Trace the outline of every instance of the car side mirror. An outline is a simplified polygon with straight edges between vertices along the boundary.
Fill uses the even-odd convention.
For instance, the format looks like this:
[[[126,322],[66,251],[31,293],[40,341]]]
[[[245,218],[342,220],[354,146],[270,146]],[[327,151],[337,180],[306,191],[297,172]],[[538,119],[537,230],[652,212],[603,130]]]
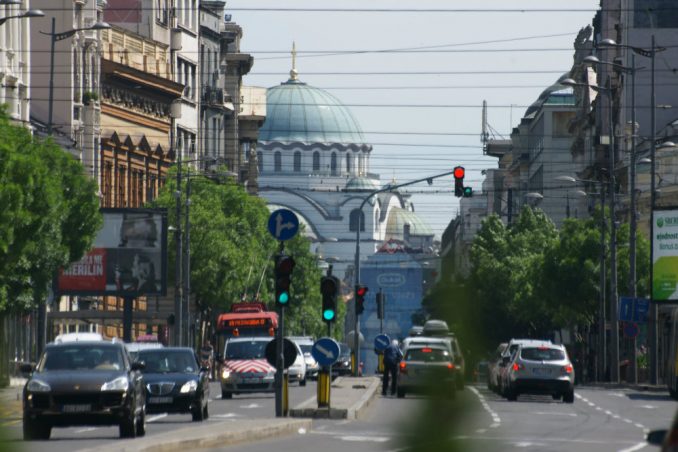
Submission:
[[[649,432],[647,436],[647,442],[652,445],[658,446],[662,445],[667,433],[667,430],[655,430],[650,432]]]
[[[19,368],[20,372],[25,375],[27,375],[33,373],[35,369],[35,365],[34,365],[30,363],[22,363]]]
[[[131,369],[135,371],[137,371],[144,370],[146,366],[145,362],[142,360],[138,361],[134,361],[131,365]]]

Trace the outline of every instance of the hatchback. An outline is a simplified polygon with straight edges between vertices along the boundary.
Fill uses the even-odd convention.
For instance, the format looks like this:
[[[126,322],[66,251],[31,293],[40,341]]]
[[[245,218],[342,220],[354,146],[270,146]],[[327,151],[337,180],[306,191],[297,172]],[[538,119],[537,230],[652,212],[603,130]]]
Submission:
[[[555,399],[561,399],[566,403],[574,403],[574,369],[563,345],[545,344],[540,346],[525,345],[520,346],[514,355],[513,360],[507,365],[507,386],[505,390],[505,395],[508,400],[516,400],[519,394],[550,394]]]

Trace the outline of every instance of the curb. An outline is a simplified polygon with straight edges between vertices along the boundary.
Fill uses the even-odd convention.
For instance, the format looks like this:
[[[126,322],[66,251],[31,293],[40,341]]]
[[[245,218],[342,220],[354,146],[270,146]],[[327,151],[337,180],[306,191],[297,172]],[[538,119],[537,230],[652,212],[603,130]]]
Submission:
[[[612,383],[586,383],[584,384],[579,384],[575,387],[584,388],[592,388],[615,389],[625,389],[637,391],[656,392],[668,392],[668,387],[660,385],[638,384]]]
[[[239,443],[250,442],[269,438],[297,433],[300,429],[310,430],[312,423],[311,419],[297,419],[293,420],[287,419],[257,419],[244,421],[213,423],[195,428],[189,428],[178,430],[172,434],[177,437],[173,439],[167,439],[162,435],[156,435],[114,443],[108,446],[82,450],[81,452],[149,452],[182,451],[193,449],[202,449],[233,445]],[[250,427],[236,425],[239,424],[250,424],[256,422],[263,424]]]
[[[334,407],[326,408],[317,408],[317,397],[312,397],[288,412],[291,417],[331,419],[350,419],[352,420],[359,419],[370,405],[378,391],[381,381],[377,378],[373,378],[360,398],[360,399],[347,408],[338,408]],[[338,377],[333,384],[338,384],[352,381],[343,377]],[[363,389],[361,388],[352,388],[355,389]]]
[[[348,414],[347,419],[359,419],[365,412],[375,398],[378,393],[378,390],[381,384],[381,382],[378,378],[374,378],[363,395],[360,400],[351,406],[348,410]]]

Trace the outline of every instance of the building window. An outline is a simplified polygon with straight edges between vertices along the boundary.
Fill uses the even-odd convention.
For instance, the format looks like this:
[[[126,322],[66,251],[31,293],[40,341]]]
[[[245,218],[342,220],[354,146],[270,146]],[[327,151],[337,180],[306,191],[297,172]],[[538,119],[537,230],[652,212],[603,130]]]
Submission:
[[[334,151],[331,156],[331,174],[334,176],[338,175],[337,174],[337,155]]]
[[[360,225],[360,231],[365,231],[365,227],[364,214],[361,210],[355,209],[351,211],[349,221],[349,230],[356,233],[359,223]]]
[[[301,172],[301,152],[299,151],[295,151],[294,156],[293,162],[293,166],[294,172]]]
[[[274,172],[281,172],[282,170],[282,160],[280,151],[276,151],[274,155]]]
[[[352,157],[351,153],[347,153],[346,156],[346,172],[350,174],[352,171]]]
[[[103,191],[103,207],[112,207],[112,196],[113,188],[112,177],[113,169],[111,163],[106,163],[104,172]]]
[[[177,82],[185,85],[184,92],[184,97],[195,101],[196,81],[196,66],[189,62],[180,58],[177,58]]]
[[[125,196],[126,168],[123,166],[119,166],[118,172],[117,189],[117,198],[116,207],[126,207],[125,202]]]
[[[320,170],[320,154],[318,151],[314,151],[313,156],[313,164],[312,162],[313,167],[313,171],[316,172]]]

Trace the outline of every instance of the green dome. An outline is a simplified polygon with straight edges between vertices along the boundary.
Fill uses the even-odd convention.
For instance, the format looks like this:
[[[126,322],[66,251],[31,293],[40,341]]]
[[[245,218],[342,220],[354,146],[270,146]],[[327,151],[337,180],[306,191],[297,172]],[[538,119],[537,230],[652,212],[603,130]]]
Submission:
[[[394,238],[403,239],[404,224],[410,224],[410,234],[413,236],[419,236],[434,235],[432,229],[418,216],[414,212],[397,207],[390,210],[387,221],[386,232],[386,238]]]
[[[259,131],[259,141],[266,142],[295,143],[332,143],[361,144],[365,143],[362,131],[358,123],[351,113],[337,98],[325,91],[291,79],[278,86],[267,89],[267,108],[266,119]]]
[[[373,191],[379,189],[379,183],[377,180],[365,177],[357,177],[349,180],[346,185],[345,190],[348,191]]]

